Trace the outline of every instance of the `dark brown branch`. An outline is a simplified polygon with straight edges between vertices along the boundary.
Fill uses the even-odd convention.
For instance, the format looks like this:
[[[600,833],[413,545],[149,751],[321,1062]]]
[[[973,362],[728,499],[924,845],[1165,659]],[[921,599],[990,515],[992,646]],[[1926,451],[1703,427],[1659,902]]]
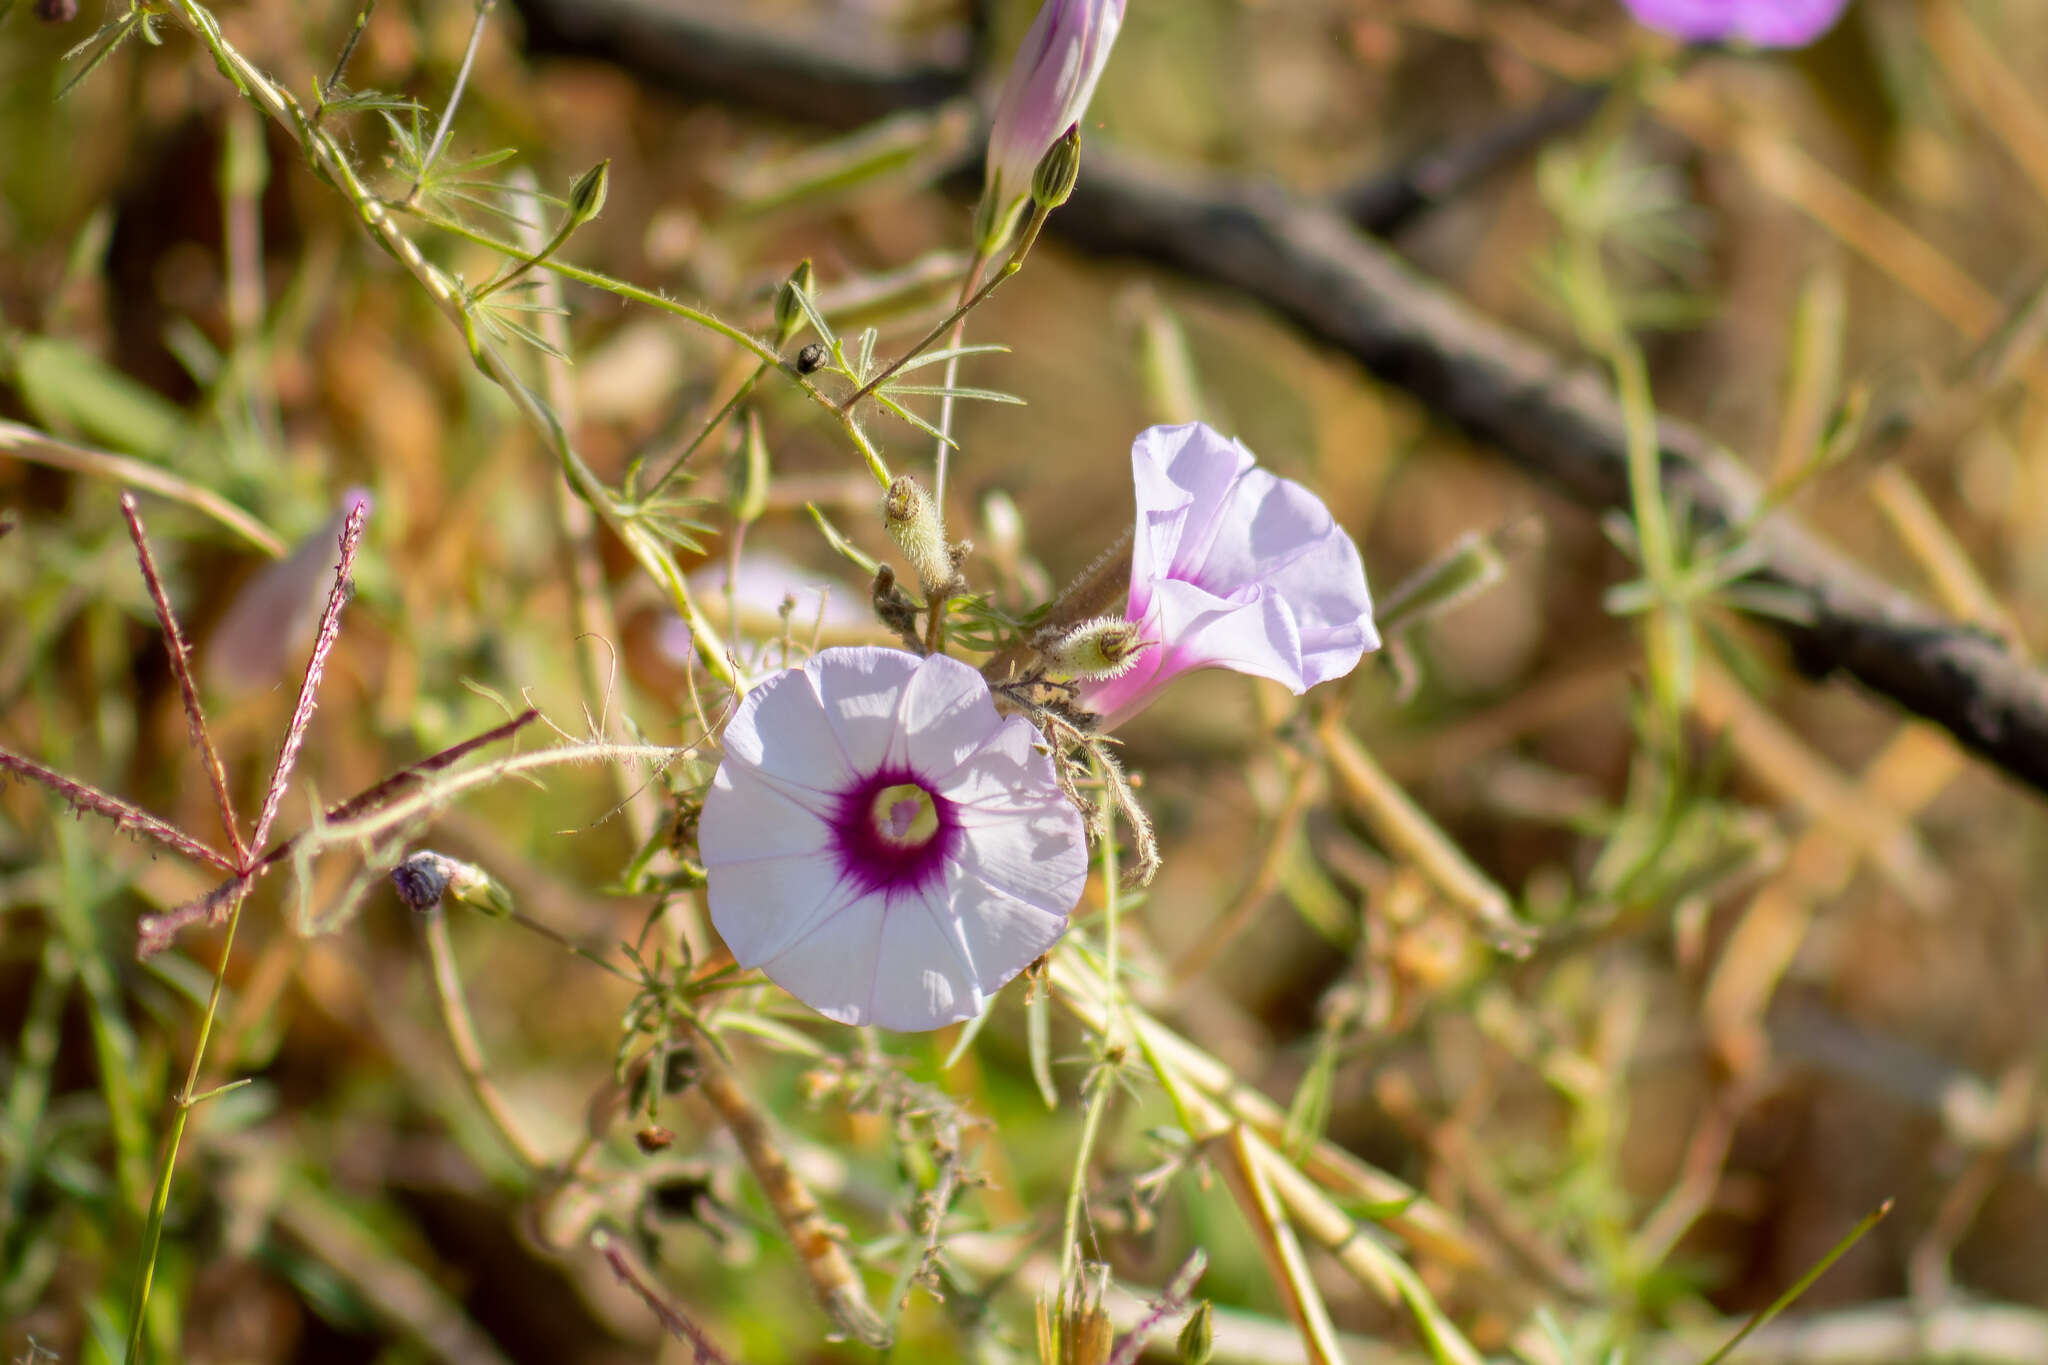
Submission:
[[[1467,138],[1423,152],[1412,161],[1372,175],[1338,194],[1334,205],[1362,230],[1377,236],[1390,237],[1438,205],[1458,198],[1480,181],[1526,157],[1547,142],[1587,123],[1598,110],[1609,92],[1604,85],[1572,86],[1550,95],[1534,107]]]
[[[1610,389],[1595,375],[1496,325],[1419,275],[1329,211],[1268,188],[1174,180],[1125,158],[1096,153],[1073,199],[1053,220],[1071,240],[1094,250],[1138,255],[1257,297],[1321,340],[1345,349],[1378,376],[1414,394],[1434,412],[1592,508],[1628,507],[1624,421]],[[1909,709],[1950,729],[1963,743],[2041,790],[2048,790],[2048,680],[1993,636],[1954,622],[1854,564],[1787,515],[1767,517],[1754,532],[1763,553],[1760,579],[1791,590],[1810,616],[1807,624],[1778,623],[1811,671],[1841,670]],[[1698,428],[1667,421],[1660,427],[1667,487],[1711,525],[1741,524],[1756,512],[1760,490],[1745,469]]]
[[[879,40],[870,29],[843,20],[808,32],[748,21],[747,8],[722,0],[521,0],[529,47],[537,51],[596,57],[652,78],[675,96],[734,102],[822,126],[851,127],[903,109],[926,107],[963,92],[967,83],[967,34],[963,28],[928,52],[910,52]]]
[[[1438,415],[1593,509],[1628,507],[1624,423],[1604,381],[1489,320],[1423,278],[1349,224],[1342,213],[1242,179],[1176,177],[1096,145],[1072,199],[1050,219],[1050,230],[1087,251],[1136,257],[1255,297],[1316,338],[1351,354],[1378,377],[1413,394]],[[2048,792],[2048,680],[1992,636],[1956,623],[1855,565],[1787,516],[1775,516],[1758,528],[1764,580],[1790,590],[1811,614],[1807,624],[1778,623],[1810,672],[1838,670],[1953,732],[1962,743],[2037,788]],[[580,45],[690,96],[739,102],[779,116],[842,126],[851,118],[899,109],[925,98],[916,91],[958,87],[863,55],[858,59],[786,40],[753,39],[745,69],[731,60],[733,24],[702,19],[695,8],[653,7],[649,0],[522,0],[537,48],[561,51],[566,12],[575,11]],[[1695,427],[1669,421],[1661,428],[1668,486],[1710,525],[1745,521],[1758,505],[1758,487],[1741,465]]]

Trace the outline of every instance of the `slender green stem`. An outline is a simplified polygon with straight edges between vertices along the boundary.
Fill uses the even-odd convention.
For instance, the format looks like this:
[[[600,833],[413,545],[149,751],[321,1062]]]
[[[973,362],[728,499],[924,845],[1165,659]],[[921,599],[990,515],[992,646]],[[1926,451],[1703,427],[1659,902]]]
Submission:
[[[409,190],[404,202],[409,206],[417,201],[433,164],[441,153],[452,129],[452,122],[466,88],[487,19],[496,6],[496,0],[477,0],[475,17],[464,56],[433,139],[421,159],[419,175]]]
[[[937,324],[922,338],[860,387],[839,403],[841,411],[850,411],[855,404],[875,391],[954,328],[1002,282],[1021,268],[1019,261],[1013,259],[985,284],[980,283],[980,275],[986,261],[977,254],[963,282],[962,298],[953,311]]]
[[[319,89],[320,106],[315,112],[313,121],[317,124],[324,114],[335,89],[339,86],[375,8],[377,0],[365,0],[356,17],[354,24],[329,76]]]
[[[566,243],[578,224],[572,215],[566,219],[551,237],[530,255],[521,257],[510,269],[495,275],[476,288],[472,295],[472,303],[478,303],[523,278],[537,266],[542,264]]]
[[[1120,942],[1121,882],[1118,851],[1114,833],[1117,812],[1106,777],[1098,800],[1104,828],[1109,831],[1102,839],[1100,855],[1104,892],[1105,972],[1113,1001],[1118,1005],[1118,1018],[1122,1017],[1123,996],[1119,964]]]
[[[1123,1024],[1120,1030],[1105,1028],[1102,1040],[1106,1060],[1099,1063],[1091,1079],[1092,1086],[1065,1210],[1060,1283],[1063,1289],[1070,1280],[1078,1250],[1079,1219],[1089,1161],[1115,1080],[1107,1054],[1123,1045],[1114,1032],[1130,1032],[1123,1014],[1123,1000],[1119,978],[1119,925],[1121,890],[1114,834],[1102,838],[1098,855],[1102,869],[1104,890],[1106,947],[1104,974],[1114,1011],[1109,1022]],[[1106,784],[1101,799],[1107,818],[1114,819]]]
[[[313,126],[298,101],[228,43],[213,15],[196,0],[172,0],[172,14],[202,40],[225,75],[244,93],[291,131],[313,166],[351,201],[374,239],[407,270],[462,332],[477,363],[511,399],[557,457],[572,487],[662,588],[690,628],[699,659],[711,676],[730,685],[735,679],[722,640],[696,608],[682,571],[657,533],[622,514],[608,490],[581,459],[557,418],[535,395],[481,331],[458,282],[429,261],[393,218],[393,209],[366,187],[348,156],[331,135]],[[713,329],[739,338],[758,354],[770,349],[725,324],[716,322]],[[512,257],[524,254],[518,246],[493,242],[495,248]],[[880,458],[862,442],[872,468]],[[832,410],[832,403],[812,389],[815,400]],[[631,293],[653,299],[645,290]]]
[[[773,345],[706,312],[603,273],[570,264],[552,256],[539,263],[539,267],[588,286],[692,322],[752,352],[766,366],[780,369],[810,400],[834,416],[855,446],[878,483],[885,489],[891,480],[885,463],[853,417],[791,365],[784,363]],[[515,256],[523,254],[519,246],[418,206],[386,205],[370,196],[380,217],[388,207],[403,210],[422,222],[473,243]],[[417,248],[393,227],[390,232],[403,239],[416,255]]]
[[[650,499],[659,494],[673,476],[682,469],[701,446],[749,396],[773,362],[761,360],[746,379],[651,486],[643,497]]]
[[[245,898],[237,895],[230,908],[216,972],[183,1087],[175,1098],[175,1107],[144,1232],[140,1264],[131,1304],[130,1324],[124,1359],[130,1365],[140,1360],[149,1301],[175,1167],[190,1113],[198,1104],[197,1085],[224,988],[227,971]]]
[[[423,915],[437,1003],[463,1076],[484,1115],[521,1164],[530,1171],[545,1171],[550,1165],[545,1152],[521,1129],[508,1104],[490,1078],[475,1025],[469,1010],[447,928],[445,910],[437,904]]]
[[[1021,238],[1005,264],[984,283],[980,278],[988,258],[979,244],[962,285],[961,298],[955,309],[918,342],[838,404],[839,412],[850,415],[855,405],[881,387],[900,370],[950,332],[950,345],[956,348],[963,342],[966,316],[987,299],[1006,280],[1019,271],[1051,210],[1035,205]],[[949,357],[942,386],[938,447],[935,459],[935,498],[942,509],[947,477],[952,396],[959,356]]]
[[[1645,653],[1656,710],[1667,746],[1674,742],[1679,715],[1687,689],[1683,651],[1687,625],[1677,552],[1662,483],[1662,453],[1654,398],[1643,354],[1628,331],[1612,291],[1596,233],[1576,226],[1570,236],[1571,267],[1583,316],[1578,320],[1582,335],[1613,373],[1624,421],[1627,475],[1641,567],[1654,599],[1646,619]]]
[[[1080,1213],[1084,1198],[1088,1166],[1110,1095],[1114,1087],[1114,1080],[1104,1063],[1092,1076],[1092,1091],[1086,1111],[1065,1208],[1062,1239],[1060,1283],[1063,1288],[1071,1280],[1078,1251]]]
[[[1766,1324],[1797,1299],[1839,1259],[1891,1212],[1894,1202],[1888,1198],[1879,1207],[1868,1214],[1812,1268],[1774,1301],[1754,1317],[1724,1345],[1703,1361],[1700,1365],[1717,1365],[1729,1357],[1740,1343],[1756,1330]]]
[[[771,344],[707,312],[689,306],[664,295],[595,270],[588,269],[550,256],[540,267],[569,279],[684,319],[717,334],[754,353],[761,360],[770,365],[779,365],[782,359]],[[498,237],[423,206],[397,203],[388,207],[405,212],[421,222],[472,243],[517,258],[526,254],[518,244]],[[825,407],[836,409],[836,405],[791,369],[790,373]]]
[[[578,943],[554,928],[517,911],[512,911],[506,917],[511,922],[562,948],[613,976],[628,983],[639,984],[639,978],[618,966],[590,948]]]

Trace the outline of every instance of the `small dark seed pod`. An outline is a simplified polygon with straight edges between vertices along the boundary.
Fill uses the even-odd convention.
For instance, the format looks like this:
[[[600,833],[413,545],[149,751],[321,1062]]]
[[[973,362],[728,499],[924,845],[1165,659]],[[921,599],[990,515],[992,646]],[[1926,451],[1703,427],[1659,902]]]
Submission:
[[[799,373],[807,375],[817,371],[825,362],[827,354],[825,346],[818,342],[812,342],[805,345],[797,354],[796,367]]]
[[[447,859],[429,851],[418,851],[391,869],[390,878],[401,900],[410,908],[418,912],[430,910],[442,900],[451,879],[451,868]]]

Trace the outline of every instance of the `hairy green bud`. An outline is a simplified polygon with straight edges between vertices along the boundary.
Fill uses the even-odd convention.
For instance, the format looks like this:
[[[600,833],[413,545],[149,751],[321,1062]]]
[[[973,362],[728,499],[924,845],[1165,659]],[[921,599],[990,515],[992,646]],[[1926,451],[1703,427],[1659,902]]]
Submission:
[[[1068,628],[1039,647],[1049,675],[1068,678],[1102,680],[1115,678],[1127,673],[1151,642],[1142,639],[1138,623],[1113,615],[1094,618]]]
[[[1033,175],[1031,191],[1033,202],[1043,210],[1058,207],[1069,198],[1077,181],[1080,164],[1080,138],[1077,123],[1069,126],[1063,135],[1051,145],[1036,167]]]
[[[928,601],[943,593],[956,578],[956,568],[945,537],[942,519],[932,496],[911,476],[900,475],[891,483],[884,501],[885,528],[909,562]]]

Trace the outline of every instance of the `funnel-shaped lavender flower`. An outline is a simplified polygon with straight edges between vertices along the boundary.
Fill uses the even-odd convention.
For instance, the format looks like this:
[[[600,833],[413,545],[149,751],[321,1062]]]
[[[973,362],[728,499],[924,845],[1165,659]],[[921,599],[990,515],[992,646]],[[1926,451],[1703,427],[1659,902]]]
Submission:
[[[999,717],[982,676],[958,660],[872,647],[824,649],[804,667],[779,673],[747,694],[723,734],[726,754],[704,802],[699,841],[712,920],[740,965],[755,968],[834,1021],[926,1030],[980,1014],[988,996],[1058,941],[1085,882],[1088,861],[1081,818],[1062,791],[1028,721]]]
[[[1259,468],[1247,448],[1198,423],[1150,428],[1139,435],[1131,452],[1137,507],[1127,614],[1152,646],[1120,677],[1080,684],[1080,698],[1110,729],[1149,704],[1160,687],[1181,674],[1204,667],[1222,667],[1281,682],[1295,693],[1352,671],[1366,651],[1379,646],[1359,551],[1322,502],[1306,488]]]
[[[1624,0],[1634,17],[1645,26],[1688,41],[1712,42],[1735,41],[1758,47],[1800,47],[1812,42],[1829,30],[1847,7],[1849,0]]]
[[[1056,141],[1083,116],[1123,20],[1126,0],[1046,0],[1029,30],[1005,80],[995,112],[987,154],[984,205],[992,223],[1007,224],[1018,202],[1030,193],[1034,170]]]

